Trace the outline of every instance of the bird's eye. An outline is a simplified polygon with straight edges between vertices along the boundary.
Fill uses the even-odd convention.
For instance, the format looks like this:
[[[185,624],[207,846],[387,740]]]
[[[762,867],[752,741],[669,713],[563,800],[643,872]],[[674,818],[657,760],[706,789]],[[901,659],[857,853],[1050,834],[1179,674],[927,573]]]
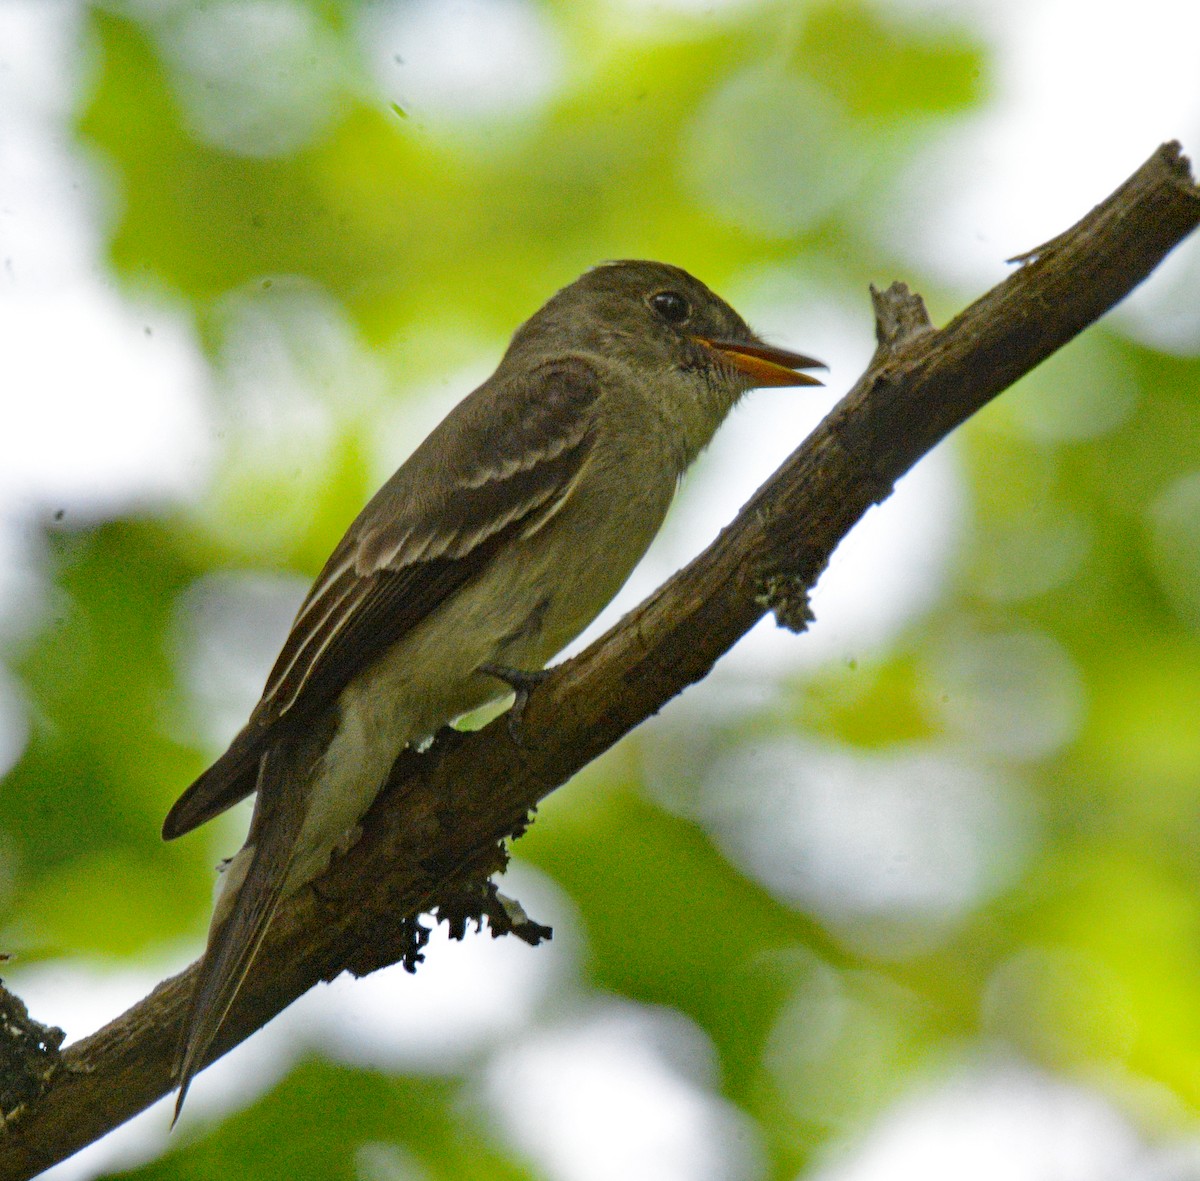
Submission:
[[[675,325],[680,325],[687,321],[691,314],[691,307],[686,298],[674,291],[666,290],[652,295],[649,300],[650,305],[657,314],[668,323]]]

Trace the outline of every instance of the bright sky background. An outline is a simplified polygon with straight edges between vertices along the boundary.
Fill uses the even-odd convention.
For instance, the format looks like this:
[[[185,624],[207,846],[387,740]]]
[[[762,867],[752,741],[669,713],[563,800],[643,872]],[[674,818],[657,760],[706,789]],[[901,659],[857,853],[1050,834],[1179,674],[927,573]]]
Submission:
[[[5,0],[0,10],[0,354],[4,359],[0,463],[0,627],[17,627],[37,598],[37,522],[59,509],[77,520],[203,493],[213,421],[206,365],[185,318],[166,303],[134,307],[115,291],[101,263],[106,211],[102,169],[78,156],[65,124],[75,99],[64,63],[75,51],[80,11],[62,0]],[[321,990],[197,1081],[188,1116],[197,1119],[273,1082],[300,1040],[356,1061],[417,1066],[498,1045],[483,1096],[512,1140],[558,1181],[711,1181],[754,1176],[754,1141],[737,1135],[738,1115],[676,1068],[677,1057],[707,1053],[704,1036],[675,1014],[598,1003],[530,1039],[513,1039],[558,979],[572,972],[578,950],[557,939],[548,951],[481,939],[437,950],[415,981],[390,974]],[[1179,137],[1187,151],[1200,154],[1200,5],[1191,0],[1143,0],[1136,5],[1095,0],[910,0],[913,7],[972,14],[995,49],[996,97],[985,113],[963,122],[914,168],[886,228],[889,249],[959,290],[975,294],[1004,276],[1004,259],[1057,233],[1110,191],[1163,140]],[[823,1181],[1041,1181],[1151,1176],[1155,1162],[1126,1120],[1100,1098],[1006,1061],[982,1060],[941,1088],[899,1103],[861,1142],[844,1144],[817,1176]],[[720,670],[724,678],[855,655],[885,644],[937,590],[962,515],[953,455],[944,448],[926,460],[847,542],[816,595],[818,623],[802,643],[780,644],[769,629],[750,637]],[[705,544],[831,402],[755,396],[726,427],[649,561],[612,611],[627,607]],[[457,36],[452,6],[417,5],[406,18],[431,47],[420,72],[407,78],[413,103],[437,104],[465,83],[532,104],[562,66],[522,4],[507,2],[489,10],[487,36]],[[862,308],[821,307],[778,276],[746,277],[745,290],[725,292],[760,329],[832,363],[831,393],[844,390],[869,356],[872,341]],[[117,973],[92,966],[13,972],[12,981],[34,1011],[80,1034],[120,1011],[158,981],[159,970]],[[1176,352],[1200,352],[1200,242],[1192,240],[1117,315],[1124,331]],[[83,1178],[160,1151],[168,1122],[161,1106],[47,1176]],[[515,892],[558,931],[569,929],[568,901],[526,870]],[[19,755],[21,735],[3,719],[17,716],[0,682],[0,772]],[[392,1020],[395,1036],[367,1049],[353,1031]],[[506,45],[520,70],[484,69],[495,44]],[[463,1044],[430,1046],[418,1033],[453,1028]],[[587,1101],[570,1104],[555,1083],[566,1070]],[[628,1132],[619,1145],[601,1131],[614,1117]],[[877,593],[883,570],[892,571],[887,595]],[[1177,1149],[1196,1168],[1197,1148]]]

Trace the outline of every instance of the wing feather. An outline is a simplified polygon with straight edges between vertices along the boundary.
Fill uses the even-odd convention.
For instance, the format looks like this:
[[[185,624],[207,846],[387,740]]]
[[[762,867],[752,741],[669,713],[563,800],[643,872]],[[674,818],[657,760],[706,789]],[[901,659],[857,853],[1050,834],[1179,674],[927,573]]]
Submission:
[[[190,830],[251,793],[260,756],[273,740],[277,725],[298,725],[335,699],[353,678],[486,567],[496,551],[513,538],[530,536],[558,511],[576,483],[592,448],[599,383],[594,370],[581,359],[567,358],[538,366],[520,381],[504,380],[503,370],[453,410],[363,510],[331,556],[300,609],[250,720],[224,755],[181,796],[165,819],[163,833],[168,839]]]

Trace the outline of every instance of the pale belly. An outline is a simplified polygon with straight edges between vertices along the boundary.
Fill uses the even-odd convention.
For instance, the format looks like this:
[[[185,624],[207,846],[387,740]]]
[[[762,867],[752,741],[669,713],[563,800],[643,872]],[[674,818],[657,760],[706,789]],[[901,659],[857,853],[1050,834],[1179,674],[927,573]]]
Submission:
[[[431,736],[442,726],[509,691],[501,682],[477,671],[481,664],[493,663],[526,670],[538,669],[589,624],[623,584],[659,527],[673,489],[666,489],[650,503],[630,503],[586,525],[563,514],[538,533],[500,557],[477,581],[466,586],[341,693],[338,728],[314,775],[309,810],[286,889],[292,890],[323,871],[332,850],[343,842],[375,798],[402,748]],[[555,544],[564,532],[570,538],[583,537],[579,544]]]

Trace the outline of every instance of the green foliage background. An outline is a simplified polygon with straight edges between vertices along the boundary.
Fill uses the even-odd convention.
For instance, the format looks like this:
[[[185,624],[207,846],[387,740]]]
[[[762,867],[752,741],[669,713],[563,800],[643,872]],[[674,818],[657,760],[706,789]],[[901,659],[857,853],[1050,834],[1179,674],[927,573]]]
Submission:
[[[161,845],[156,830],[169,803],[212,754],[179,657],[180,616],[197,581],[227,569],[311,575],[379,479],[380,432],[409,432],[404,400],[497,350],[516,323],[566,280],[604,257],[660,257],[690,268],[719,290],[759,266],[783,266],[867,315],[866,284],[904,277],[943,312],[974,293],[944,292],[890,257],[877,224],[914,152],[989,100],[989,53],[968,29],[843,3],[739,5],[717,16],[667,13],[637,21],[604,4],[538,5],[562,45],[563,83],[533,113],[450,124],[414,111],[372,81],[350,29],[360,7],[349,0],[306,0],[312,46],[286,84],[321,110],[316,129],[268,155],[223,145],[199,126],[170,36],[171,6],[93,4],[75,132],[113,191],[107,262],[121,290],[184,308],[214,370],[217,466],[203,502],[162,514],[47,527],[46,607],[35,629],[3,655],[24,696],[31,736],[0,794],[0,821],[13,877],[4,894],[0,945],[31,961],[84,955],[134,960],[204,928],[216,839]],[[762,707],[679,706],[554,797],[515,852],[559,883],[577,908],[586,949],[576,989],[679,1010],[708,1035],[718,1057],[717,1091],[743,1111],[761,1144],[762,1176],[790,1179],[867,1126],[891,1101],[983,1052],[1009,1053],[1108,1095],[1149,1136],[1194,1132],[1200,1093],[1200,724],[1199,359],[1162,355],[1100,326],[973,422],[956,439],[970,506],[948,579],[926,611],[889,649],[783,678]],[[755,772],[762,747],[842,756],[865,769],[926,752],[1000,784],[1019,825],[998,824],[984,862],[1009,867],[944,920],[887,912],[836,916],[770,887],[729,837],[745,781],[700,785],[705,765]],[[179,1143],[137,1177],[353,1177],[358,1144],[394,1144],[430,1178],[536,1176],[476,1108],[474,1067],[446,1077],[393,1077],[310,1060],[251,1108]],[[296,291],[345,324],[353,355],[335,366],[297,330],[287,339],[322,417],[302,456],[258,443],[233,370],[238,324],[277,315]],[[822,1038],[791,1036],[830,989],[842,1000]],[[1040,709],[1069,718],[1061,736],[1019,741]],[[308,106],[271,111],[283,132]]]

